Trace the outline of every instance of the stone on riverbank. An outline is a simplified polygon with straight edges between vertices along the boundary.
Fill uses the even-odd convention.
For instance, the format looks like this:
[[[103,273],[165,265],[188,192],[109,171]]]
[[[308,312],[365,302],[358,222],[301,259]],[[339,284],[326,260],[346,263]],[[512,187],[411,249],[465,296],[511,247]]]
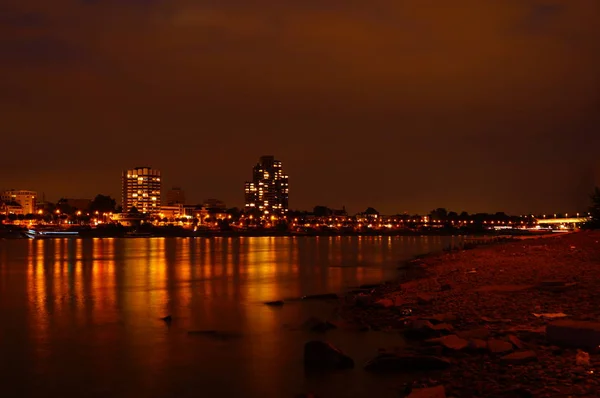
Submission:
[[[366,363],[365,370],[369,371],[378,372],[407,371],[439,370],[448,368],[451,364],[447,359],[439,357],[422,355],[408,354],[383,353]]]
[[[453,329],[451,325],[444,323],[434,325],[430,322],[425,320],[414,320],[410,325],[408,329],[404,331],[405,336],[409,338],[418,339],[424,339],[438,337],[451,334]]]
[[[457,320],[457,318],[454,314],[448,313],[444,313],[446,314],[436,314],[429,316],[424,316],[419,318],[419,319],[428,321],[432,323],[433,324],[448,323],[453,322]]]
[[[594,349],[600,346],[600,322],[563,320],[551,322],[546,328],[546,334],[547,340],[553,344],[570,347]]]
[[[425,293],[421,293],[417,295],[417,303],[420,305],[425,305],[430,304],[434,301],[435,297],[431,294]]]
[[[578,284],[575,282],[568,282],[560,280],[549,280],[547,281],[543,281],[538,285],[538,289],[553,292],[564,292],[573,288]]]
[[[437,387],[421,388],[416,388],[412,390],[408,398],[446,398],[445,389],[443,386],[435,386]]]
[[[472,339],[468,341],[468,344],[467,349],[471,351],[484,351],[488,349],[487,341],[480,339]]]
[[[430,344],[441,345],[450,350],[459,351],[464,349],[469,346],[469,342],[466,340],[459,337],[455,335],[449,335],[438,338],[430,339],[424,342]]]
[[[512,343],[515,348],[520,349],[524,349],[526,345],[524,345],[526,344],[517,337],[513,335],[509,335],[508,338],[508,340]]]
[[[476,328],[478,329],[474,329],[465,331],[460,331],[456,332],[457,336],[461,337],[461,338],[469,340],[470,339],[477,339],[486,340],[490,335],[490,330],[486,328]]]
[[[520,351],[509,354],[502,357],[501,360],[506,363],[515,364],[521,364],[531,362],[537,360],[537,356],[534,351],[527,350],[529,351]]]
[[[405,304],[406,304],[403,299],[399,296],[395,296],[397,297],[389,298],[385,298],[378,300],[374,302],[374,305],[378,307],[385,308],[399,307]]]
[[[511,343],[504,341],[496,339],[489,339],[487,343],[488,347],[488,350],[493,354],[500,354],[509,352],[513,351],[513,346]]]
[[[329,343],[322,341],[314,340],[306,343],[304,347],[304,367],[312,369],[348,369],[354,367],[354,360]]]

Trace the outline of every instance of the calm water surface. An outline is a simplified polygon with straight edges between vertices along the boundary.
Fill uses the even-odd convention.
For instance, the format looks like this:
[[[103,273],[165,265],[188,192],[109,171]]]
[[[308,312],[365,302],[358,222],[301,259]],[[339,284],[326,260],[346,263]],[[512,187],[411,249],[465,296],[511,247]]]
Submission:
[[[403,344],[397,334],[374,332],[362,333],[336,329],[324,336],[296,329],[311,315],[331,317],[335,305],[321,302],[291,302],[280,308],[266,307],[263,301],[299,297],[303,295],[341,291],[360,284],[377,282],[395,277],[398,261],[447,246],[451,238],[429,237],[266,238],[165,239],[21,240],[0,240],[0,366],[1,396],[12,397],[221,397],[291,397],[302,392],[312,391],[324,397],[397,397],[398,379],[368,374],[361,369],[362,363],[375,354],[378,348]],[[357,369],[320,375],[305,374],[302,365],[303,343],[312,338],[326,338],[351,355],[357,363]],[[206,329],[227,331],[234,337],[224,340],[187,333]],[[174,320],[170,326],[159,319],[169,313]]]

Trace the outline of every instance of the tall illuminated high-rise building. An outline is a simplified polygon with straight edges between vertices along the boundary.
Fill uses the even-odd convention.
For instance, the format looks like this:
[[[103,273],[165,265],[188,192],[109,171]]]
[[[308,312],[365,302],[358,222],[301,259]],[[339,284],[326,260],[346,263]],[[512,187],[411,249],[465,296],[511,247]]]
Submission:
[[[265,214],[285,215],[288,211],[288,176],[283,173],[281,161],[275,160],[273,156],[262,156],[257,164],[253,167],[253,180],[245,183],[245,210],[256,209]]]
[[[130,212],[132,208],[136,208],[138,212],[152,215],[160,213],[161,199],[161,175],[160,171],[145,166],[143,167],[136,167],[132,169],[123,171],[122,176],[122,205],[124,214]]]

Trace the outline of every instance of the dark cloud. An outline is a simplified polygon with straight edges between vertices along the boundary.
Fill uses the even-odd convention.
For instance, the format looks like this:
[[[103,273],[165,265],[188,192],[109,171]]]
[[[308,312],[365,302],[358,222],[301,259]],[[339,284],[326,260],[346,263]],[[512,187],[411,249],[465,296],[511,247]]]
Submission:
[[[73,62],[81,59],[82,51],[75,47],[71,46],[66,42],[50,38],[40,38],[32,38],[13,40],[0,39],[0,62],[8,63],[38,65],[42,67],[59,62]]]
[[[8,26],[12,28],[36,28],[44,26],[46,23],[43,13],[33,12],[20,12],[7,7],[0,6],[0,25]]]
[[[523,212],[579,206],[586,179],[577,176],[593,166],[599,126],[600,6],[595,0],[567,1],[387,1],[203,1],[78,1],[6,0],[11,12],[0,12],[0,30],[0,73],[8,83],[0,84],[2,133],[10,134],[13,147],[28,146],[31,155],[26,167],[16,167],[0,184],[44,190],[50,197],[92,195],[98,190],[118,195],[120,169],[143,163],[163,169],[166,184],[184,185],[190,198],[220,197],[233,205],[241,205],[243,183],[259,155],[273,153],[282,160],[290,176],[292,207],[309,207],[319,203],[360,209],[370,204],[384,211],[425,211],[432,207],[447,206],[458,210]],[[1,166],[9,167],[19,161],[18,151],[4,155]]]

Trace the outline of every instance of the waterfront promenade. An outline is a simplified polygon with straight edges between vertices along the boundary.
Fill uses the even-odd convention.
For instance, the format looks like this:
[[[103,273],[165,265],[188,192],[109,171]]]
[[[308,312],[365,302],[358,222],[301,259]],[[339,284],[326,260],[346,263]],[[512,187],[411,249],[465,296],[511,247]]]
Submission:
[[[536,397],[599,396],[600,392],[597,375],[600,371],[600,356],[596,352],[599,345],[600,331],[598,324],[588,323],[579,324],[592,329],[584,331],[569,328],[569,320],[589,322],[600,320],[600,232],[580,232],[543,239],[529,239],[463,251],[455,251],[414,261],[408,267],[420,277],[409,281],[388,283],[369,292],[350,295],[342,313],[346,321],[366,328],[403,333],[407,339],[404,348],[382,347],[379,358],[374,352],[376,369],[398,370],[403,368],[401,359],[394,363],[394,356],[413,355],[427,355],[447,359],[448,368],[440,372],[417,376],[397,388],[409,395],[413,388],[443,386],[447,397]],[[567,324],[567,328],[559,330],[552,324],[558,320]]]

